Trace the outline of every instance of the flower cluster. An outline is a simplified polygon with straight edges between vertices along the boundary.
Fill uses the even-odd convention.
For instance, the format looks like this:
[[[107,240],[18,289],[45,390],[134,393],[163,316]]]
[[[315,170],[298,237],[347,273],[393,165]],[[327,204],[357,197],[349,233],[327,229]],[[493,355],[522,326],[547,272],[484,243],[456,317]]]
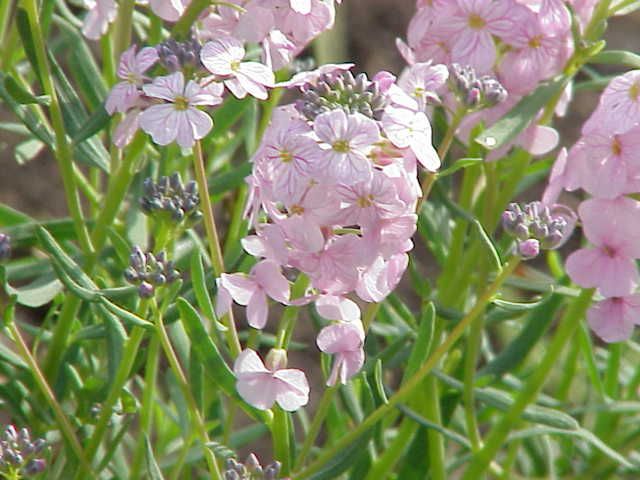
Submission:
[[[228,459],[226,465],[226,469],[224,473],[224,480],[278,480],[281,466],[279,462],[274,462],[263,468],[255,455],[252,452],[247,458],[244,463],[239,462],[232,458]]]
[[[626,195],[640,192],[640,95],[640,71],[635,70],[613,79],[603,93],[598,106],[590,118],[583,126],[581,139],[568,151],[561,152],[554,166],[546,196],[552,200],[562,189],[571,190],[581,188],[592,196],[580,205],[578,211],[583,231],[591,246],[574,251],[567,259],[566,268],[573,281],[584,288],[597,288],[604,299],[593,306],[588,313],[589,324],[604,341],[613,342],[629,338],[633,330],[633,325],[640,322],[640,294],[635,293],[639,279],[636,260],[640,258],[640,233],[637,226],[640,222],[640,202]]]
[[[559,205],[550,207],[538,201],[527,204],[523,207],[515,203],[510,204],[502,216],[502,222],[504,230],[517,239],[517,250],[519,255],[526,259],[535,258],[541,250],[549,250],[558,248],[567,240],[571,233],[574,225],[573,214],[570,210]]]
[[[296,75],[285,86],[300,88],[301,101],[277,108],[253,159],[253,173],[248,179],[251,189],[248,211],[255,226],[255,234],[243,239],[244,249],[259,260],[249,273],[223,274],[218,280],[217,314],[224,315],[234,302],[247,307],[248,324],[255,328],[264,328],[268,318],[268,298],[283,304],[299,305],[314,302],[318,314],[332,322],[318,334],[317,343],[321,351],[334,355],[334,364],[328,383],[345,382],[359,371],[364,361],[363,345],[365,333],[358,304],[350,296],[357,296],[362,302],[380,302],[395,288],[407,266],[417,219],[415,209],[421,192],[417,180],[417,163],[433,171],[439,167],[440,160],[431,143],[431,127],[425,112],[425,98],[436,98],[447,82],[447,68],[441,65],[419,64],[399,81],[388,72],[380,72],[371,80],[364,75],[353,76],[348,70],[350,65],[325,66],[316,71]],[[290,284],[282,272],[284,268],[304,276],[310,284],[303,298],[291,299]],[[236,369],[239,390],[245,399],[255,406],[262,406],[260,399],[250,394],[256,387],[246,378],[242,362]],[[266,371],[252,351],[256,367],[266,379]]]
[[[126,147],[139,127],[151,136],[156,144],[166,145],[176,141],[182,148],[189,148],[212,129],[214,123],[206,110],[221,103],[226,89],[239,99],[249,95],[264,100],[275,83],[274,71],[288,64],[318,34],[332,26],[335,15],[334,0],[252,0],[247,2],[236,1],[210,7],[202,15],[191,39],[183,42],[169,39],[154,47],[144,47],[138,52],[134,44],[122,54],[117,71],[120,82],[114,86],[104,106],[109,114],[122,113],[126,115],[115,131],[113,141],[120,148]],[[92,0],[92,11],[87,17],[90,32],[104,33],[109,20],[115,17],[116,4],[111,0]],[[188,3],[181,0],[151,0],[149,4],[154,12],[162,18],[171,21],[177,20]],[[260,43],[262,47],[262,63],[247,58],[245,43]]]
[[[46,461],[39,456],[44,452],[46,445],[45,440],[40,438],[32,440],[30,433],[25,427],[17,431],[13,425],[9,425],[5,429],[0,440],[0,476],[5,476],[8,478],[20,478],[33,476],[43,472],[46,467]]]
[[[170,219],[175,222],[180,222],[184,221],[191,225],[199,221],[202,217],[202,213],[198,208],[200,201],[196,183],[197,182],[191,181],[184,185],[179,174],[175,173],[169,177],[162,176],[156,184],[150,177],[144,180],[144,196],[140,199],[141,208],[147,215]]]
[[[459,101],[469,110],[474,110],[492,107],[507,100],[508,94],[506,90],[497,79],[489,75],[478,76],[474,68],[468,65],[464,66],[455,63],[451,65],[450,74],[450,82],[453,93],[457,96]]]
[[[468,116],[458,130],[459,139],[465,143],[473,126],[482,120],[487,127],[496,122],[524,96],[530,93],[542,82],[561,72],[573,52],[570,11],[562,0],[502,0],[463,0],[437,1],[430,2],[419,1],[417,11],[408,28],[407,43],[398,40],[398,47],[409,64],[427,60],[431,60],[445,64],[460,64],[473,69],[480,75],[492,74],[509,93],[508,101]],[[514,143],[535,155],[542,155],[552,150],[558,144],[558,134],[553,128],[532,123],[512,143],[489,155],[490,160],[501,158]],[[591,11],[582,4],[595,2],[569,1],[573,8],[579,8],[581,17],[587,20]],[[570,89],[568,87],[556,111],[559,115],[563,113],[570,97]],[[473,106],[477,100],[477,93],[472,91],[472,96],[464,102]],[[503,98],[502,90],[495,90],[496,98]]]
[[[161,252],[156,255],[150,252],[144,253],[137,245],[130,256],[130,266],[125,270],[124,274],[125,278],[128,282],[138,286],[138,293],[141,298],[148,298],[153,296],[157,288],[167,285],[172,283],[180,278],[180,272],[176,270],[173,261],[167,260],[165,252]]]
[[[0,233],[0,262],[4,261],[9,259],[11,255],[11,239],[8,235]]]

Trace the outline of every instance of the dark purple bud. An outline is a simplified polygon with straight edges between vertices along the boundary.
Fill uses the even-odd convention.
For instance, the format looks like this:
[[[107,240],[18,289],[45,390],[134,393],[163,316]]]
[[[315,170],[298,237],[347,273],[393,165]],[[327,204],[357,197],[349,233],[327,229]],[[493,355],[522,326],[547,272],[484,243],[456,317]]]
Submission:
[[[150,298],[154,295],[155,287],[151,284],[147,282],[142,282],[138,288],[138,292],[140,297],[143,298]]]
[[[46,463],[44,459],[31,459],[27,464],[25,468],[23,469],[26,476],[36,475],[43,472],[46,468]]]

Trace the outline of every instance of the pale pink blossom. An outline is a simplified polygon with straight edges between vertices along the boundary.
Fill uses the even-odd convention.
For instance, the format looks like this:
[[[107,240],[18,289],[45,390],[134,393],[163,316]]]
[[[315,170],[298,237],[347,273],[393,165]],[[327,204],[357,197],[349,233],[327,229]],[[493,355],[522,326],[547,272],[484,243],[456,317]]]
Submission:
[[[402,42],[397,43],[400,52],[410,65],[416,62],[432,61],[436,63],[448,64],[452,62],[451,55],[452,43],[455,37],[437,26],[447,21],[449,12],[448,9],[425,7],[419,8],[411,20],[408,29],[407,36],[408,46]]]
[[[390,294],[396,287],[400,281],[408,265],[408,256],[404,253],[398,253],[385,261],[382,256],[377,257],[374,262],[361,272],[356,291],[359,297],[363,300],[369,302],[380,302]]]
[[[423,167],[430,171],[435,171],[439,168],[441,163],[438,155],[432,144],[431,137],[432,133],[430,123],[425,113],[421,111],[414,111],[407,108],[388,106],[385,110],[382,120],[383,130],[391,142],[396,146],[400,148],[409,148],[413,152],[420,163]]]
[[[295,43],[305,44],[324,31],[330,29],[333,25],[335,17],[335,9],[333,5],[321,0],[309,0],[310,8],[307,14],[301,13],[292,8],[287,9],[284,13],[284,17],[278,23],[279,29],[291,38]],[[296,0],[300,2],[305,0]]]
[[[201,50],[201,60],[203,64],[211,73],[224,79],[225,86],[238,98],[243,98],[248,94],[263,100],[268,97],[267,89],[274,86],[275,78],[273,72],[266,66],[257,62],[243,62],[245,50],[241,41],[233,37],[227,36],[206,43]]]
[[[212,128],[213,123],[209,115],[195,107],[201,105],[211,106],[221,103],[221,91],[216,95],[212,93],[211,86],[206,90],[190,79],[186,85],[182,72],[176,72],[168,76],[156,77],[152,83],[143,85],[143,89],[146,96],[159,99],[165,101],[160,104],[153,105],[142,112],[139,117],[140,127],[146,132],[151,135],[155,143],[163,146],[175,141],[184,148],[192,147],[196,140],[203,138]]]
[[[219,291],[216,306],[216,314],[220,316],[228,312],[231,306],[231,298],[240,305],[247,306],[247,321],[252,328],[262,329],[266,325],[268,314],[267,296],[281,303],[285,304],[289,301],[290,289],[288,281],[282,274],[278,265],[270,260],[263,260],[255,265],[248,276],[241,274],[222,274],[218,282]]]
[[[252,256],[271,260],[281,265],[286,265],[288,262],[288,254],[287,241],[281,226],[274,224],[262,224],[256,228],[256,235],[249,235],[240,240],[245,251]]]
[[[615,78],[611,81],[601,96],[600,101],[596,110],[583,126],[582,133],[586,135],[600,131],[600,133],[605,125],[608,132],[617,133],[624,133],[640,123],[640,70],[633,70]]]
[[[595,304],[588,310],[587,315],[588,322],[590,326],[599,337],[606,342],[618,342],[627,340],[631,337],[634,325],[640,324],[640,294],[632,294],[624,296],[607,298]]]
[[[430,62],[423,62],[412,65],[403,72],[398,81],[398,86],[416,101],[420,109],[424,110],[428,104],[438,102],[439,100],[438,92],[444,87],[448,78],[448,70],[446,66],[441,64],[434,65]]]
[[[139,119],[141,111],[139,109],[135,108],[128,111],[125,116],[115,129],[113,136],[113,142],[116,147],[122,149],[129,144],[132,140],[139,127]]]
[[[329,377],[327,381],[327,386],[332,386],[339,382],[342,384],[346,384],[348,380],[359,372],[363,365],[365,356],[363,348],[364,338],[364,333],[362,328],[350,323],[338,323],[323,328],[318,335],[316,342],[320,350],[325,353],[334,355],[334,363]]]
[[[276,71],[282,68],[290,63],[299,49],[295,44],[286,37],[283,33],[278,30],[271,30],[262,42],[263,51],[262,60],[271,70]]]
[[[405,210],[405,204],[399,200],[394,184],[386,175],[378,171],[374,171],[373,176],[370,180],[350,185],[341,185],[337,187],[337,193],[343,207],[338,212],[337,223],[345,225],[360,225],[364,227],[370,227],[378,224],[379,220],[399,215]]]
[[[328,320],[359,324],[361,317],[361,313],[357,304],[353,301],[343,296],[329,295],[320,295],[315,301],[315,307],[319,315]]]
[[[237,379],[236,387],[241,397],[248,403],[254,407],[263,410],[269,409],[276,403],[283,409],[287,411],[294,411],[307,404],[309,397],[309,386],[304,372],[297,369],[268,369],[254,350],[246,349],[239,354],[234,363],[234,373]]]
[[[478,73],[490,72],[496,60],[496,47],[492,35],[508,38],[514,29],[515,3],[510,1],[476,0],[458,0],[452,2],[442,21],[435,25],[434,28],[449,35],[452,41],[451,52],[451,61],[465,65],[469,65],[475,68]]]
[[[105,103],[105,108],[110,115],[117,111],[123,113],[135,105],[141,94],[141,87],[145,78],[144,73],[156,63],[158,59],[158,55],[156,49],[152,47],[146,47],[142,49],[136,54],[136,46],[134,45],[122,53],[117,71],[118,77],[123,81],[116,84],[111,91]]]
[[[570,255],[566,262],[566,270],[573,281],[584,288],[599,288],[603,296],[624,296],[630,294],[638,280],[638,273],[635,262],[640,256],[640,202],[624,197],[613,199],[591,199],[582,203],[578,210],[585,236],[593,246],[577,250]]]
[[[548,184],[542,196],[542,201],[545,205],[550,206],[556,203],[563,189],[569,189],[568,186],[566,176],[566,167],[568,154],[567,149],[563,147],[559,153],[553,166],[549,177]]]
[[[149,0],[149,5],[151,9],[156,15],[164,20],[171,22],[175,22],[181,17],[191,0]]]
[[[369,179],[372,173],[372,165],[367,156],[374,143],[380,139],[379,129],[375,121],[359,113],[347,114],[342,109],[337,109],[318,115],[314,122],[313,129],[321,143],[322,150],[318,153],[315,165],[317,172],[337,182],[350,184]]]
[[[84,5],[89,11],[86,16],[83,23],[82,30],[83,35],[91,40],[97,40],[107,32],[110,23],[114,22],[117,16],[118,6],[114,0],[84,0]]]

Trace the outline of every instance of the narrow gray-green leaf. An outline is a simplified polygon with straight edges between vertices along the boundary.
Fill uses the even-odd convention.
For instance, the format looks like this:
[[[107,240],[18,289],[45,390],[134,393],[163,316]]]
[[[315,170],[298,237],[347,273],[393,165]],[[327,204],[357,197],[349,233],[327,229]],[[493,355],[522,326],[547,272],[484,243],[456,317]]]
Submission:
[[[606,50],[599,53],[590,59],[588,63],[622,65],[636,69],[640,68],[640,55],[628,51],[612,50]]]
[[[150,441],[147,435],[145,434],[146,460],[147,473],[150,480],[164,480],[164,477],[154,455],[152,446]]]
[[[494,150],[501,147],[511,141],[533,121],[540,110],[562,90],[566,84],[567,80],[563,77],[559,76],[541,85],[531,94],[526,96],[521,100],[505,115],[497,122],[477,137],[476,141],[488,150]]]

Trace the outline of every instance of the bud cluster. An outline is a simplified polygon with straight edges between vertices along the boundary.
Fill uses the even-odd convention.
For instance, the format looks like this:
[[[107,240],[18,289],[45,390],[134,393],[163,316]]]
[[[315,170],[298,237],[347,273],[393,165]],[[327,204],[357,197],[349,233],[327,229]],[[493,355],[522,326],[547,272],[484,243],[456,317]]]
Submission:
[[[505,231],[516,238],[518,242],[518,253],[525,258],[535,258],[541,249],[554,249],[560,247],[568,237],[571,228],[567,219],[560,215],[554,215],[549,207],[537,201],[526,204],[522,207],[515,203],[510,204],[502,216],[502,224]]]
[[[224,473],[224,480],[278,480],[281,466],[279,462],[274,462],[263,469],[257,457],[252,453],[247,458],[243,464],[231,458],[227,460],[226,469]]]
[[[378,83],[370,81],[364,73],[354,76],[349,70],[335,75],[323,75],[316,85],[305,90],[301,99],[296,103],[296,107],[307,119],[312,121],[320,114],[337,109],[343,109],[347,114],[359,113],[376,120],[380,120],[387,104],[387,97],[381,93]]]
[[[9,236],[5,234],[0,233],[0,262],[4,261],[9,259],[11,255],[11,240]]]
[[[40,438],[32,440],[29,432],[25,427],[17,431],[13,425],[10,425],[5,428],[0,440],[0,477],[6,476],[10,478],[19,478],[32,476],[43,472],[46,467],[46,461],[38,456],[45,451],[46,444],[45,440]]]
[[[130,265],[124,272],[125,277],[128,282],[138,286],[138,293],[141,298],[148,298],[154,295],[156,288],[170,284],[180,278],[180,273],[175,268],[174,262],[167,260],[165,252],[161,252],[156,255],[150,252],[144,253],[137,245],[130,256]]]
[[[452,91],[458,98],[460,102],[470,109],[478,110],[485,108],[489,108],[505,101],[508,96],[507,90],[502,85],[496,78],[488,75],[478,77],[474,68],[470,66],[462,66],[455,63],[451,65],[449,78]]]
[[[193,180],[183,184],[179,173],[175,173],[168,177],[162,176],[156,184],[150,177],[144,180],[144,196],[140,199],[141,208],[146,214],[151,216],[160,215],[166,215],[176,222],[180,222],[186,219],[190,224],[194,224],[201,219],[202,213],[198,208],[200,201],[196,183]]]
[[[200,59],[200,53],[202,46],[197,39],[192,38],[183,42],[176,41],[175,39],[169,39],[155,46],[158,56],[159,62],[167,71],[172,72],[187,70],[190,71],[204,69]]]

